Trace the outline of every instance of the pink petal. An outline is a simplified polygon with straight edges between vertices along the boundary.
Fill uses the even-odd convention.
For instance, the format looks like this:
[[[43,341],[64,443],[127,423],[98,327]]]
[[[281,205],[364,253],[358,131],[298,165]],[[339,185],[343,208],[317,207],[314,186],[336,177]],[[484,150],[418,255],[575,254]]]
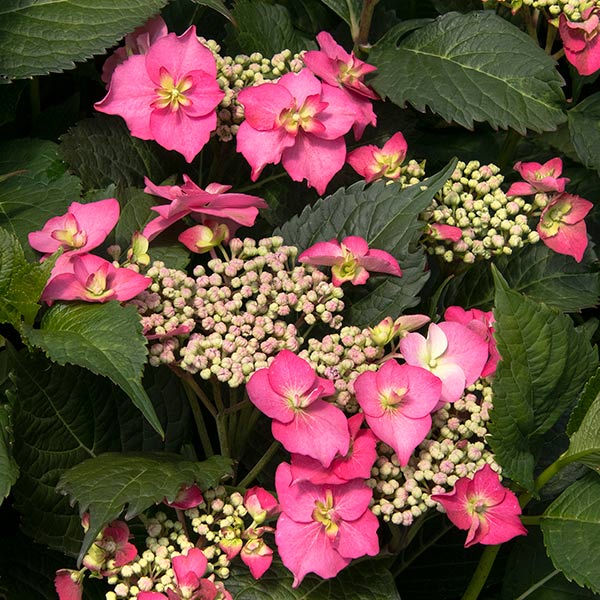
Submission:
[[[346,50],[335,41],[331,34],[326,31],[321,31],[316,37],[318,43],[321,49],[329,58],[342,61],[348,63],[352,57]]]
[[[309,482],[316,485],[331,484],[337,485],[345,483],[348,479],[338,476],[334,470],[333,464],[338,464],[338,459],[333,460],[330,467],[326,468],[317,460],[301,454],[291,454],[291,471],[293,479],[293,483],[305,482]]]
[[[315,387],[317,380],[317,376],[314,370],[308,362],[289,350],[283,349],[276,357],[267,371],[270,386],[274,392],[286,398],[304,394],[309,392]]]
[[[583,256],[588,244],[587,231],[585,221],[581,221],[572,225],[562,224],[559,229],[556,235],[550,237],[546,237],[544,230],[538,226],[538,232],[543,243],[557,253],[572,256],[577,262],[581,262]]]
[[[368,429],[362,429],[357,435],[356,439],[352,443],[348,455],[342,458],[337,458],[330,464],[331,473],[341,480],[348,481],[355,478],[366,479],[370,478],[371,469],[377,458],[376,446],[377,440],[372,431]]]
[[[318,242],[310,247],[300,254],[297,261],[312,265],[321,266],[331,266],[340,263],[343,259],[343,252],[337,239],[326,242]]]
[[[327,468],[338,453],[344,455],[348,452],[349,444],[349,436],[346,422],[346,418],[341,410],[325,401],[316,400],[307,408],[300,412],[296,413],[295,418],[290,423],[272,422],[272,434],[288,451],[305,454],[318,460]]]
[[[430,353],[427,339],[422,335],[418,333],[410,333],[400,340],[400,350],[407,364],[423,367],[429,370]]]
[[[448,348],[449,342],[444,330],[438,325],[434,323],[431,323],[428,330],[428,336],[427,338],[430,351],[430,357],[436,359],[445,354]]]
[[[246,385],[246,389],[250,400],[259,410],[271,418],[284,423],[290,423],[294,418],[294,412],[288,404],[285,397],[275,391],[271,386],[269,380],[268,369],[261,369],[252,374]]]
[[[153,139],[150,123],[151,104],[156,98],[156,84],[150,79],[145,66],[145,56],[139,55],[132,55],[123,63],[116,68],[112,76],[109,90],[105,98],[93,105],[100,112],[121,116],[126,122],[131,134],[142,139]]]
[[[488,346],[487,342],[474,332],[459,323],[447,322],[442,322],[439,326],[443,331],[448,341],[448,347],[443,357],[444,363],[451,362],[459,365],[465,373],[466,381],[466,387],[472,384],[481,376],[481,372],[488,358]]]
[[[182,510],[187,510],[196,507],[204,501],[200,488],[195,484],[189,486],[185,486],[181,488],[173,502],[164,501],[165,504],[174,508]]]
[[[157,185],[150,181],[148,177],[144,177],[145,186],[144,191],[145,193],[150,194],[167,199],[168,200],[173,201],[182,194],[182,187],[173,185],[174,186],[162,186]],[[184,178],[186,177],[184,174]]]
[[[193,548],[188,551],[187,555],[179,555],[172,558],[172,567],[174,571],[177,582],[180,587],[189,586],[193,589],[198,588],[199,581],[205,572],[208,564],[208,562],[202,551],[197,548]],[[195,586],[192,582],[196,581]]]
[[[341,244],[342,244],[352,253],[355,258],[360,259],[364,258],[369,251],[369,247],[367,241],[363,238],[359,236],[348,236],[342,240]],[[362,260],[360,262],[362,265]]]
[[[511,185],[506,193],[506,196],[524,196],[533,194],[537,193],[536,188],[532,185],[528,183],[524,182],[516,182]]]
[[[144,276],[130,269],[124,268],[114,268],[110,287],[114,292],[114,299],[124,302],[132,299],[152,284],[152,279]]]
[[[360,258],[359,263],[363,266],[370,272],[379,272],[397,276],[401,276],[402,272],[397,260],[389,253],[385,251],[377,249],[370,249],[364,257]]]
[[[354,390],[357,401],[364,412],[366,416],[371,416],[375,418],[381,417],[385,411],[380,398],[380,392],[377,386],[377,377],[375,372],[371,371],[365,371],[358,376],[354,383]],[[392,361],[387,361],[382,368],[383,369],[387,363]]]
[[[273,558],[273,552],[269,547],[270,553],[261,555],[242,552],[240,556],[242,560],[248,567],[254,579],[259,579],[271,566]]]
[[[291,466],[286,463],[280,463],[276,470],[275,477],[275,485],[282,513],[287,513],[292,516],[296,522],[307,523],[313,522],[313,514],[316,501],[322,501],[325,493],[323,487],[309,482],[301,482],[297,484],[292,484],[292,473]]]
[[[491,468],[489,464],[486,464],[474,474],[470,488],[473,495],[485,498],[488,505],[497,505],[504,501],[509,490],[503,486],[497,473]],[[518,508],[518,500],[516,505]]]
[[[571,204],[571,209],[567,214],[563,216],[563,222],[571,225],[583,220],[591,210],[594,205],[590,202],[579,196],[568,194],[563,194],[559,197],[561,202],[564,201]]]
[[[140,592],[137,596],[137,600],[168,600],[167,596],[161,593],[155,592]]]
[[[358,148],[349,153],[347,157],[347,161],[354,170],[365,179],[366,182],[368,183],[375,179],[379,174],[380,169],[374,156],[374,152],[379,151],[376,145],[366,145]]]
[[[216,107],[223,98],[224,94],[221,90],[215,78],[200,70],[188,72],[186,78],[192,79],[192,86],[185,94],[187,98],[191,101],[191,104],[180,109],[187,115],[191,117],[200,117],[205,116],[214,111]]]
[[[490,545],[494,545],[503,543],[517,536],[524,535],[528,533],[517,514],[511,513],[508,515],[498,514],[496,507],[488,511],[484,518],[487,522],[487,533],[479,539],[479,543]]]
[[[472,518],[467,512],[467,507],[468,497],[472,488],[472,479],[466,478],[459,478],[450,492],[442,494],[435,494],[431,496],[433,500],[440,503],[444,508],[448,517],[453,524],[460,529],[466,530],[470,528],[472,524]]]
[[[366,510],[361,517],[351,522],[347,521],[341,522],[339,528],[337,550],[342,557],[353,559],[366,555],[371,556],[376,556],[379,552],[379,540],[377,534],[377,530],[380,522],[370,510]]]
[[[309,96],[317,95],[321,96],[322,85],[316,77],[311,73],[309,69],[303,69],[297,73],[287,73],[280,78],[277,85],[280,85],[287,89],[296,102],[296,107],[300,108],[305,102]]]
[[[61,569],[56,572],[54,584],[59,600],[81,600],[83,593],[83,587],[80,579],[80,575],[78,571],[74,571],[67,569]]]
[[[118,201],[113,198],[103,200],[86,204],[81,204],[77,202],[73,202],[68,210],[76,219],[81,229],[87,233],[87,242],[79,251],[89,251],[100,245],[106,238],[115,226],[119,218],[120,212],[120,207]]]
[[[434,230],[435,235],[440,239],[445,240],[449,240],[455,242],[459,241],[462,237],[462,232],[461,228],[453,226],[446,225],[433,223],[429,226]]]
[[[354,521],[362,516],[368,509],[373,493],[372,489],[367,486],[364,481],[358,479],[354,479],[342,485],[336,486],[321,486],[323,490],[322,497],[325,497],[327,490],[331,491],[333,495],[333,509],[337,518],[346,521]]]
[[[324,192],[327,186],[333,177],[344,166],[346,155],[346,146],[343,138],[328,140],[318,138],[313,135],[299,131],[293,146],[285,149],[282,155],[282,164],[288,173],[294,181],[301,181],[305,178],[309,187],[314,187],[321,196]]]
[[[386,155],[394,154],[398,154],[403,160],[407,153],[408,147],[406,140],[401,132],[397,132],[383,145],[382,149],[382,153]]]
[[[307,52],[303,56],[303,62],[311,71],[325,82],[331,85],[338,85],[339,67],[325,52],[312,50]]]
[[[329,140],[333,140],[346,134],[352,127],[356,120],[356,101],[350,98],[348,93],[341,89],[327,84],[323,84],[321,99],[328,104],[327,108],[323,111],[319,113],[318,117],[325,127],[325,131],[321,133],[315,133],[318,137]]]
[[[147,224],[141,234],[150,241],[151,241],[173,224],[188,214],[186,213],[181,213],[169,218],[158,217],[152,220]]]
[[[279,127],[278,122],[278,118],[284,109],[292,108],[294,104],[294,99],[289,91],[282,85],[271,83],[267,83],[256,86],[244,88],[238,95],[238,100],[244,107],[244,115],[245,119],[252,128],[261,131],[270,131]]]
[[[442,382],[442,387],[439,401],[434,410],[441,408],[445,403],[454,402],[462,397],[465,387],[467,386],[464,372],[460,366],[454,363],[439,364],[437,367],[431,369],[431,372],[439,378]]]

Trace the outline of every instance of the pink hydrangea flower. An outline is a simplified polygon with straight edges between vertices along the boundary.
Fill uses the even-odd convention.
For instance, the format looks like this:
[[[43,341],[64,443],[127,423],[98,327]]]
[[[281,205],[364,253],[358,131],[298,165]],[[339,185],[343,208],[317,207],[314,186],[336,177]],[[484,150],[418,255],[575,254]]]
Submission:
[[[287,73],[276,82],[245,88],[239,93],[238,100],[244,107],[245,119],[240,126],[237,136],[237,151],[242,153],[252,168],[251,178],[255,182],[266,165],[282,163],[284,168],[295,182],[306,179],[309,186],[315,188],[319,194],[323,194],[332,177],[343,167],[346,157],[346,145],[343,137],[355,123],[355,107],[343,90],[321,82],[306,68],[298,73]]]
[[[134,560],[137,555],[137,548],[129,542],[130,534],[128,526],[125,522],[117,520],[111,523],[103,529],[99,539],[94,542],[83,560],[83,565],[91,571],[98,572],[103,576],[112,574],[116,569],[125,565]]]
[[[175,574],[176,589],[167,589],[167,595],[156,592],[140,592],[137,597],[140,600],[178,600],[182,599],[213,600],[218,597],[219,591],[213,582],[203,577],[209,562],[199,548],[192,548],[184,555],[175,556],[172,560],[172,567]]]
[[[347,92],[349,98],[356,106],[357,119],[353,127],[355,139],[359,140],[368,124],[376,126],[376,117],[370,101],[378,98],[377,94],[364,84],[364,76],[376,70],[375,67],[360,60],[353,53],[348,53],[338,44],[328,32],[324,31],[316,35],[321,51],[309,51],[304,54],[303,61],[310,70],[324,81],[333,86],[338,86]]]
[[[273,550],[266,544],[262,538],[252,538],[244,544],[240,554],[241,559],[249,569],[254,579],[258,579],[263,576],[266,571],[270,568],[273,558]]]
[[[383,346],[389,343],[396,337],[404,337],[410,332],[419,329],[431,320],[427,315],[416,314],[414,315],[404,315],[399,317],[395,320],[389,316],[384,318],[379,324],[372,328],[369,328],[372,341],[379,346]]]
[[[465,310],[457,306],[451,306],[446,309],[444,316],[445,320],[461,323],[476,333],[487,342],[489,357],[481,373],[481,377],[487,377],[491,376],[495,373],[497,364],[501,358],[498,352],[495,339],[493,338],[494,329],[493,325],[495,321],[494,316],[492,311],[485,312],[478,309]]]
[[[108,86],[115,68],[133,54],[146,54],[152,43],[158,39],[167,35],[168,31],[166,24],[160,15],[158,15],[148,20],[144,25],[137,28],[125,37],[125,42],[124,46],[117,49],[108,57],[104,63],[101,76],[103,82]]]
[[[292,476],[289,464],[281,463],[276,472],[275,483],[282,510],[277,525],[275,540],[283,563],[294,575],[293,588],[298,587],[307,573],[312,572],[326,579],[334,577],[354,559],[365,555],[374,556],[380,551],[377,534],[378,520],[369,509],[372,492],[363,481],[355,479],[343,485],[317,485],[307,482],[292,483]]]
[[[256,371],[251,377],[246,386],[249,398],[256,407],[272,419],[272,434],[288,451],[305,454],[320,461],[327,468],[338,453],[344,455],[349,451],[349,436],[346,418],[340,409],[320,398],[332,395],[335,391],[333,383],[329,380],[318,377],[309,363],[288,350],[282,350],[269,367]]]
[[[41,296],[41,300],[51,304],[57,300],[81,300],[89,302],[106,302],[110,300],[126,301],[131,299],[149,286],[152,282],[151,278],[143,276],[130,269],[114,267],[112,263],[92,254],[85,254],[72,256],[60,256],[56,263],[51,276]]]
[[[66,214],[49,219],[41,230],[32,232],[28,234],[29,245],[34,249],[44,253],[44,258],[61,248],[66,252],[73,254],[86,253],[100,245],[112,230],[119,219],[120,209],[118,201],[113,198],[85,204],[74,202],[69,206]]]
[[[477,543],[492,545],[504,543],[516,536],[527,534],[527,530],[520,521],[521,509],[514,493],[502,485],[498,476],[487,463],[483,468],[477,471],[472,479],[466,478],[459,478],[452,491],[448,493],[432,495],[432,499],[443,506],[451,522],[460,529],[468,530],[465,547],[469,547]]]
[[[442,381],[442,385],[440,401],[434,409],[439,408],[448,402],[454,402],[461,397],[466,387],[474,383],[481,375],[484,366],[488,359],[488,343],[477,334],[459,323],[446,321],[439,324],[430,323],[427,338],[418,333],[410,333],[400,341],[400,350],[407,364],[424,368],[432,373]]]
[[[403,275],[398,262],[390,253],[377,249],[370,249],[365,239],[358,236],[349,236],[343,239],[341,243],[334,239],[327,242],[318,242],[300,254],[298,260],[304,263],[317,266],[332,266],[332,282],[339,287],[344,281],[349,281],[356,285],[364,284],[369,278],[371,272],[378,272],[398,276]]]
[[[256,525],[262,524],[267,518],[276,514],[279,512],[279,505],[274,496],[261,487],[256,486],[247,490],[244,496],[244,500],[243,504],[254,521]]]
[[[406,156],[407,150],[407,144],[403,134],[399,132],[395,134],[380,148],[374,145],[369,145],[358,148],[348,154],[347,161],[350,166],[369,183],[377,179],[384,178],[394,180],[399,178],[401,174],[401,166]]]
[[[82,572],[66,569],[61,569],[56,572],[54,584],[59,600],[82,600],[83,591],[82,578]]]
[[[179,491],[173,502],[164,501],[165,504],[174,508],[181,510],[187,510],[196,507],[204,502],[204,500],[200,488],[195,484],[188,486],[183,486]]]
[[[217,221],[227,226],[230,236],[241,225],[249,227],[253,225],[258,215],[258,209],[267,207],[266,202],[260,197],[239,193],[228,193],[232,186],[215,183],[210,183],[204,190],[194,183],[187,175],[183,175],[184,182],[183,186],[159,186],[152,183],[149,179],[145,177],[145,192],[169,200],[169,204],[152,207],[160,216],[149,222],[144,229],[143,235],[151,240],[173,224],[188,215],[200,220],[207,226],[207,216],[210,223]]]
[[[207,142],[217,123],[216,107],[224,96],[216,80],[216,62],[210,50],[200,43],[193,25],[181,37],[171,33],[154,42],[145,55],[132,55],[114,70],[107,96],[95,105],[97,111],[121,116],[126,122],[132,135],[144,139],[153,139],[167,149],[179,151],[188,162],[192,161]]]
[[[554,197],[542,212],[537,230],[543,243],[557,253],[572,256],[577,262],[581,262],[583,255],[588,244],[587,231],[584,218],[593,207],[592,203],[578,196],[564,193]]]
[[[191,251],[198,254],[205,253],[220,245],[229,238],[229,228],[223,223],[218,223],[214,221],[206,221],[204,225],[197,225],[185,230],[178,236],[178,240]]]
[[[406,465],[414,450],[423,440],[431,428],[432,421],[431,414],[440,399],[442,383],[435,375],[422,368],[399,363],[394,360],[387,360],[377,372],[367,371],[359,375],[354,384],[354,389],[357,401],[364,412],[368,425],[378,438],[393,448],[402,466]]]
[[[455,242],[459,241],[462,237],[462,229],[458,227],[449,225],[432,223],[428,225],[430,234],[434,239],[445,240]]]
[[[543,164],[535,162],[518,162],[514,165],[514,169],[522,176],[525,181],[513,183],[505,195],[510,196],[522,196],[535,194],[539,192],[556,192],[560,193],[564,192],[565,186],[570,180],[564,177],[560,177],[563,166],[561,158],[554,158]]]
[[[301,481],[308,481],[314,484],[332,484],[339,485],[356,478],[365,480],[370,477],[372,467],[377,457],[376,447],[377,439],[370,429],[361,428],[364,418],[364,414],[356,414],[348,419],[348,426],[350,437],[350,444],[348,454],[336,457],[327,469],[318,461],[302,454],[291,454],[291,471],[294,483]]]
[[[559,31],[563,44],[567,60],[575,67],[580,75],[591,75],[600,69],[600,10],[593,6],[583,11],[583,21],[571,21],[562,13],[559,22]]]

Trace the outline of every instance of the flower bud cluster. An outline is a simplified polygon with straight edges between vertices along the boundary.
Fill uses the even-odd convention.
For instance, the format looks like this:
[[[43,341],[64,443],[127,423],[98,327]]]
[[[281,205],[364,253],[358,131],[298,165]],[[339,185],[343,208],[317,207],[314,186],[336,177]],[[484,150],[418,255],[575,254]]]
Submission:
[[[451,237],[431,227],[423,240],[429,253],[441,257],[448,262],[460,260],[470,264],[479,259],[489,259],[493,256],[512,253],[514,249],[539,241],[539,234],[528,225],[528,218],[542,206],[535,201],[530,202],[518,196],[508,198],[500,187],[504,178],[495,164],[481,165],[477,160],[466,163],[461,161],[450,178],[436,195],[432,204],[421,216],[428,224],[444,227],[450,226],[461,237],[455,241]]]
[[[570,21],[579,21],[583,20],[583,12],[588,8],[599,5],[597,0],[508,0],[514,10],[518,10],[522,5],[529,6],[535,9],[542,10],[546,10],[552,18],[558,17],[563,13]]]
[[[378,458],[372,470],[372,476],[367,482],[374,491],[371,511],[385,521],[407,526],[412,524],[413,520],[439,504],[431,499],[431,495],[450,491],[458,479],[475,472],[487,463],[498,473],[500,469],[486,443],[487,425],[492,404],[492,390],[487,380],[481,379],[469,387],[461,399],[440,409],[432,415],[433,425],[428,437],[417,447],[407,466],[401,466],[393,450],[383,442],[378,445]]]
[[[238,55],[234,57],[220,55],[220,46],[213,40],[199,39],[204,45],[209,48],[215,57],[217,68],[217,80],[225,95],[217,109],[218,122],[216,133],[219,140],[225,142],[230,141],[237,132],[244,117],[244,111],[242,105],[238,103],[237,98],[239,91],[246,87],[253,86],[277,79],[287,72],[299,72],[304,66],[301,56],[286,49],[269,58],[257,52],[247,55]]]
[[[299,356],[308,361],[320,377],[332,380],[336,388],[335,403],[346,412],[350,414],[356,413],[359,408],[354,395],[354,382],[361,373],[368,370],[377,370],[380,366],[379,362],[385,353],[383,346],[379,346],[373,342],[370,330],[351,326],[345,326],[337,333],[328,334],[321,339],[312,338],[307,341],[308,348],[300,352]]]
[[[388,181],[388,185],[394,183],[400,184],[402,189],[421,182],[425,177],[425,161],[419,162],[413,159],[411,159],[400,167],[400,176],[396,179]]]
[[[150,362],[154,367],[163,364],[176,365],[207,380],[213,376],[234,388],[244,384],[255,370],[268,366],[276,354],[284,348],[296,352],[304,340],[296,328],[303,323],[310,325],[320,321],[337,330],[342,325],[343,295],[341,288],[329,282],[327,276],[312,266],[293,266],[298,250],[291,246],[284,246],[281,237],[272,237],[260,241],[232,239],[229,246],[233,257],[228,260],[213,258],[206,267],[196,266],[193,278],[183,272],[166,268],[163,263],[155,262],[146,274],[153,279],[152,285],[133,300],[140,314],[144,333],[149,339]]]

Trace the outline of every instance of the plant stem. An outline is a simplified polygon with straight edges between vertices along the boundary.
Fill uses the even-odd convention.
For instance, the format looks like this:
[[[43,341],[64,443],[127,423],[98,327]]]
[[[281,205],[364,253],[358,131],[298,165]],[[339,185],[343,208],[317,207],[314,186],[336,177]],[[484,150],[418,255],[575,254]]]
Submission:
[[[279,441],[274,441],[265,453],[261,458],[251,470],[238,485],[242,488],[247,488],[250,483],[254,481],[257,476],[265,467],[280,447]]]
[[[522,7],[522,12],[526,28],[529,35],[539,44],[536,26],[535,25],[532,14],[529,8],[525,6]]]
[[[477,600],[486,582],[497,555],[501,547],[501,544],[496,545],[486,546],[478,565],[466,591],[461,600]]]
[[[363,0],[362,10],[360,17],[357,36],[353,36],[354,46],[354,52],[358,54],[363,52],[369,48],[368,38],[374,10],[379,1],[380,0]]]
[[[535,481],[534,486],[535,494],[541,489],[563,468],[572,461],[576,459],[576,455],[568,458],[560,457],[550,465],[539,475]],[[530,502],[534,495],[532,492],[526,492],[520,496],[519,503],[522,509]]]
[[[198,397],[205,407],[216,420],[217,413],[216,409],[207,396],[194,379],[191,375],[187,373],[183,375],[179,374],[182,379],[193,391],[196,397]]]
[[[522,594],[515,600],[523,600],[546,583],[548,581],[561,572],[557,569],[556,569],[537,582],[529,588]]]
[[[214,397],[217,408],[216,422],[221,454],[226,457],[230,457],[231,454],[229,442],[228,421],[228,417],[222,400],[220,382],[213,379],[211,379]]]
[[[548,23],[548,27],[547,31],[545,49],[546,54],[552,55],[552,49],[558,31],[557,28]]]
[[[565,51],[564,48],[561,48],[560,50],[550,56],[557,61],[565,55]]]
[[[202,412],[197,397],[189,383],[184,378],[183,383],[184,390],[188,399],[192,412],[197,431],[205,454],[207,458],[214,455],[214,454]]]
[[[245,193],[250,190],[263,186],[263,184],[286,177],[288,175],[286,171],[273,175],[269,177],[263,178],[258,182],[241,187],[238,190],[239,193]]]

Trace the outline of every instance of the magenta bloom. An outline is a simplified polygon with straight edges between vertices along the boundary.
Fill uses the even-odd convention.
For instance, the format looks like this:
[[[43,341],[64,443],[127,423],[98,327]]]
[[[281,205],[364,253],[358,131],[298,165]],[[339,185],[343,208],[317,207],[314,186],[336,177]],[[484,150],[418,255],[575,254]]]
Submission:
[[[155,592],[140,592],[137,597],[140,600],[178,600],[185,598],[196,600],[214,600],[219,593],[214,583],[208,579],[202,577],[206,570],[208,562],[201,550],[197,548],[192,548],[184,555],[175,556],[172,561],[172,567],[175,574],[176,589],[167,589],[167,595]]]
[[[158,39],[167,35],[168,31],[166,24],[159,14],[147,21],[144,25],[137,28],[125,37],[125,45],[115,50],[111,56],[106,59],[103,66],[101,78],[104,83],[109,84],[113,73],[116,67],[127,59],[131,54],[146,54],[152,43]]]
[[[318,461],[302,454],[292,454],[291,461],[291,470],[293,482],[308,481],[314,484],[333,484],[338,485],[343,484],[355,478],[366,479],[370,477],[372,467],[377,457],[376,446],[377,440],[371,429],[360,429],[364,419],[364,414],[356,414],[348,419],[348,427],[350,435],[350,444],[348,454],[336,457],[327,469]]]
[[[519,519],[521,509],[514,493],[502,485],[497,474],[487,464],[475,473],[473,479],[465,478],[458,479],[452,491],[448,493],[432,495],[432,499],[440,503],[444,508],[451,522],[460,529],[468,530],[465,548],[477,543],[492,545],[503,543],[519,535],[526,535],[527,531]]]
[[[371,272],[379,272],[397,276],[403,275],[398,262],[390,253],[376,249],[369,249],[368,244],[364,238],[357,236],[349,236],[343,239],[341,243],[334,239],[327,242],[318,242],[299,255],[298,260],[304,263],[317,266],[332,266],[332,282],[339,287],[344,281],[349,281],[356,285],[364,284],[369,278]]]
[[[101,244],[112,230],[119,219],[120,209],[118,201],[113,198],[85,204],[74,202],[69,206],[66,214],[48,219],[42,230],[29,233],[28,238],[31,247],[43,253],[45,257],[55,252],[60,248],[71,254],[79,254],[88,252]]]
[[[182,510],[187,510],[196,507],[204,502],[204,500],[200,488],[195,484],[188,486],[182,486],[173,502],[164,501],[165,504],[174,508]]]
[[[254,579],[259,579],[271,566],[273,558],[273,550],[264,542],[262,538],[252,538],[244,544],[240,554],[241,559],[249,569]]]
[[[228,193],[232,186],[215,183],[209,184],[205,190],[196,185],[187,175],[183,175],[184,182],[183,186],[158,186],[152,183],[149,179],[145,178],[146,187],[143,191],[169,200],[170,204],[160,205],[153,208],[160,216],[149,222],[144,229],[143,234],[150,241],[173,224],[188,215],[200,220],[206,221],[207,216],[212,223],[216,219],[227,227],[231,236],[240,225],[253,226],[260,209],[268,206],[262,198],[246,194]],[[191,233],[185,240],[191,244],[198,241],[198,236]]]
[[[279,512],[279,505],[274,496],[258,485],[247,490],[245,494],[243,503],[249,514],[257,525],[262,524],[267,518],[276,514]]]
[[[494,316],[492,311],[486,312],[476,309],[465,310],[457,306],[451,306],[446,309],[444,316],[444,320],[461,323],[476,333],[487,342],[489,356],[481,374],[482,377],[488,377],[495,373],[497,364],[501,357],[498,352],[495,339],[493,338],[494,329],[493,325],[495,321]]]
[[[537,230],[543,243],[557,253],[572,256],[577,262],[581,262],[583,255],[588,244],[587,231],[584,218],[593,207],[592,203],[578,196],[565,193],[555,196],[543,210]]]
[[[142,139],[154,139],[166,149],[179,151],[188,162],[192,161],[207,142],[217,123],[216,107],[224,96],[217,83],[215,59],[210,51],[197,40],[195,26],[191,26],[180,38],[173,33],[162,37],[152,44],[145,55],[133,55],[115,68],[107,96],[95,105],[97,111],[121,116],[126,122],[131,134]]]
[[[488,343],[476,333],[460,323],[446,321],[439,324],[430,323],[427,338],[418,333],[410,333],[400,341],[400,350],[407,364],[427,369],[442,381],[442,387],[440,400],[435,409],[439,408],[448,402],[454,402],[461,397],[466,387],[474,383],[481,375],[484,366],[488,359]]]
[[[360,139],[367,125],[376,125],[376,117],[372,109],[371,100],[378,99],[377,94],[364,84],[364,76],[378,69],[360,60],[352,53],[346,52],[333,38],[329,33],[324,31],[316,35],[321,51],[309,51],[304,54],[303,61],[311,71],[329,85],[338,86],[347,92],[348,97],[355,105],[357,119],[353,127],[356,140]]]
[[[81,300],[89,302],[106,302],[110,300],[126,301],[131,299],[149,286],[152,282],[151,278],[143,276],[130,269],[114,267],[112,263],[92,254],[85,254],[72,256],[60,256],[56,263],[51,276],[40,299],[50,304],[57,300]]]
[[[365,555],[374,556],[379,552],[379,544],[377,536],[378,520],[368,508],[373,492],[361,481],[355,479],[343,485],[317,485],[307,482],[292,484],[292,476],[289,464],[281,463],[276,472],[275,483],[282,510],[277,523],[275,539],[283,563],[294,575],[293,588],[298,587],[306,574],[312,572],[326,579],[334,577],[354,559]]]
[[[335,390],[332,381],[318,377],[308,362],[300,358],[291,351],[282,350],[268,368],[258,370],[251,377],[246,386],[249,398],[256,407],[272,419],[272,434],[290,452],[305,454],[320,461],[327,468],[337,454],[346,455],[349,447],[349,436],[346,418],[340,409],[320,398],[334,394]]]
[[[512,184],[506,194],[508,196],[522,196],[535,194],[539,192],[556,192],[560,193],[564,192],[565,186],[570,180],[564,177],[560,177],[563,167],[561,158],[554,158],[543,164],[534,162],[518,162],[513,166],[525,180],[524,182],[517,182]]]
[[[99,572],[103,576],[112,574],[116,568],[121,567],[134,560],[137,555],[137,548],[128,541],[130,536],[129,528],[125,522],[116,520],[112,522],[102,530],[100,538],[94,542],[83,560],[84,566],[90,570],[95,572]]]
[[[575,67],[580,75],[590,75],[596,72],[600,67],[600,11],[593,6],[583,11],[583,22],[569,21],[565,15],[561,13],[559,24],[559,31],[563,44],[567,60]]]
[[[237,151],[242,153],[252,168],[252,181],[256,180],[266,165],[282,163],[284,168],[295,182],[306,179],[309,186],[315,188],[319,194],[323,194],[332,177],[343,167],[346,157],[346,148],[343,136],[349,131],[355,121],[356,114],[354,105],[343,90],[321,82],[307,68],[297,73],[287,73],[276,83],[268,83],[243,89],[237,98],[244,107],[245,118],[237,134]]]
[[[56,572],[54,582],[55,588],[59,598],[59,600],[82,600],[83,591],[82,578],[82,574],[78,571],[66,569],[61,569]]]
[[[369,145],[358,148],[348,154],[347,161],[357,173],[363,177],[368,184],[376,179],[385,178],[394,180],[401,176],[401,166],[406,156],[407,150],[407,144],[401,132],[395,134],[380,148],[374,145]]]
[[[442,384],[439,378],[422,368],[398,363],[394,360],[387,360],[377,372],[367,371],[359,375],[354,384],[354,389],[357,401],[364,411],[368,425],[378,438],[393,448],[402,466],[406,465],[415,448],[421,443],[431,429],[431,414],[440,399]]]

